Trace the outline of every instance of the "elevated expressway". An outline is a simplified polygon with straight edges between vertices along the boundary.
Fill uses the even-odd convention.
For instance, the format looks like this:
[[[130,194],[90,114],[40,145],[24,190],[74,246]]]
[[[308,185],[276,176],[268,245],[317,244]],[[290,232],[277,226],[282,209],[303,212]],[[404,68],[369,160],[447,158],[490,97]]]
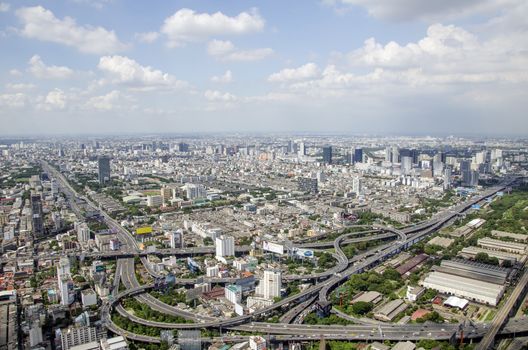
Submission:
[[[237,331],[258,332],[272,335],[276,341],[298,340],[316,340],[323,336],[328,339],[369,340],[416,340],[425,338],[443,340],[450,339],[458,333],[460,325],[378,325],[325,326],[296,324],[253,322],[258,318],[291,303],[301,301],[295,308],[295,312],[287,313],[283,316],[283,321],[291,322],[300,313],[310,307],[311,303],[317,299],[327,301],[329,293],[355,273],[359,273],[376,265],[393,255],[413,245],[455,218],[473,205],[493,195],[504,188],[508,184],[490,189],[480,196],[443,213],[426,222],[400,230],[386,229],[383,238],[373,236],[376,240],[398,235],[398,241],[379,248],[374,254],[371,250],[361,259],[356,259],[352,265],[341,249],[342,244],[358,242],[362,239],[374,239],[371,237],[349,238],[358,233],[343,234],[334,240],[333,245],[338,263],[333,271],[316,277],[327,279],[297,294],[287,297],[272,305],[259,310],[252,314],[226,319],[220,319],[197,315],[165,304],[145,292],[154,286],[141,286],[136,279],[133,258],[119,258],[117,271],[120,276],[115,278],[121,280],[127,289],[119,294],[114,291],[110,300],[101,307],[101,319],[108,329],[115,333],[120,334],[128,338],[146,342],[160,342],[159,338],[133,334],[118,327],[111,320],[111,311],[113,307],[119,313],[130,320],[147,326],[171,329],[222,328]],[[157,311],[190,319],[195,323],[162,323],[141,319],[128,313],[120,304],[121,299],[134,296]],[[140,254],[137,243],[131,234],[103,211],[100,211],[109,225],[117,231],[122,241],[127,243],[127,252],[133,252],[135,256]],[[510,319],[501,330],[496,330],[501,334],[524,334],[528,332],[528,319]],[[483,337],[488,331],[489,324],[476,324],[465,337],[479,339]],[[330,243],[324,242],[316,242],[303,245],[308,248],[323,247]],[[71,191],[75,192],[60,173],[53,171]],[[240,336],[220,337],[224,341],[240,341]],[[149,272],[153,272],[149,267],[145,257],[140,258]],[[307,279],[311,276],[296,276],[289,279]],[[192,283],[192,280],[178,282]],[[85,199],[89,203],[96,208],[94,204]]]

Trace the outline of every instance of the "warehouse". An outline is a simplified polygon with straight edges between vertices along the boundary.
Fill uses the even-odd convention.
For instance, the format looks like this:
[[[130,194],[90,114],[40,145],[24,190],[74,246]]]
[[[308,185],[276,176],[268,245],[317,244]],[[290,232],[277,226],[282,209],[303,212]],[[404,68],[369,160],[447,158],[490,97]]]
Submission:
[[[509,238],[519,242],[524,242],[528,241],[528,235],[524,234],[520,234],[508,232],[504,231],[492,230],[491,233],[494,237],[503,238]]]
[[[427,244],[430,245],[434,245],[439,246],[445,248],[447,248],[453,244],[454,240],[455,239],[440,237],[437,236],[430,240]]]
[[[502,265],[506,261],[511,262],[509,263],[513,264],[518,261],[522,262],[524,261],[524,257],[520,255],[512,253],[498,251],[496,250],[491,250],[478,247],[470,246],[472,247],[465,247],[457,254],[465,258],[474,259],[478,253],[486,253],[490,257],[496,257]]]
[[[378,319],[378,320],[390,322],[399,314],[405,310],[409,306],[401,299],[396,299],[389,302],[381,307],[378,311],[374,313],[374,318]]]
[[[518,254],[526,254],[526,244],[512,242],[508,242],[500,240],[489,238],[483,238],[478,240],[478,245],[484,248],[492,250],[498,250]]]
[[[505,284],[507,280],[510,270],[493,265],[459,259],[455,259],[453,260],[446,260],[442,261],[440,266],[436,266],[432,268],[435,271],[446,273],[490,283],[499,284]]]
[[[381,301],[383,297],[381,293],[374,291],[370,291],[362,293],[351,301],[351,305],[352,304],[359,302],[365,302],[375,304]]]
[[[424,287],[434,289],[442,293],[461,297],[481,303],[496,306],[498,303],[504,292],[505,287],[502,285],[480,281],[466,277],[458,276],[436,271],[433,271],[428,274],[421,284]]]
[[[409,260],[405,263],[397,268],[396,267],[396,271],[400,273],[400,275],[403,275],[409,272],[428,259],[428,256],[425,254],[420,254],[416,256]]]

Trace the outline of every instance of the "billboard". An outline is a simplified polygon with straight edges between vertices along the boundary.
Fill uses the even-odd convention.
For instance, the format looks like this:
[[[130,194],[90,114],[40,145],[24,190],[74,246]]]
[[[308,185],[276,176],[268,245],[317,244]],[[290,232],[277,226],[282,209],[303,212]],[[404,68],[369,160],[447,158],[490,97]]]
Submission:
[[[299,248],[295,248],[294,250],[294,254],[299,257],[304,258],[310,258],[310,259],[314,257],[314,252],[311,250]]]
[[[153,230],[151,226],[147,226],[145,227],[141,227],[136,229],[136,233],[137,235],[148,234],[153,232]]]
[[[280,244],[275,243],[266,241],[263,241],[262,244],[262,249],[265,251],[267,251],[281,255],[285,254],[284,253],[284,246]]]

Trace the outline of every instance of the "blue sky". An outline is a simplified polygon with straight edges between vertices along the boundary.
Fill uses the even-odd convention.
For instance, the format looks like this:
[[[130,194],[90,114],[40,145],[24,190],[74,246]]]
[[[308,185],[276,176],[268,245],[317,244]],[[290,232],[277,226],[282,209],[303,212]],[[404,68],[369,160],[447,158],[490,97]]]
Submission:
[[[285,1],[181,1],[67,0],[63,1],[2,1],[0,7],[0,134],[70,133],[258,131],[430,134],[502,134],[525,135],[528,129],[525,113],[527,109],[528,51],[528,5],[523,0],[448,0],[440,2],[413,0],[309,0]]]

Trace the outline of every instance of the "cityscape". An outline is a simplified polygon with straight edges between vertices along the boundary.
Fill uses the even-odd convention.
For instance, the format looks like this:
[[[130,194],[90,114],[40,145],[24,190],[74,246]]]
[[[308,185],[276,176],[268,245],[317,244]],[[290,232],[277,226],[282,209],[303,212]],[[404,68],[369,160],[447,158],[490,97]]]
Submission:
[[[0,189],[0,350],[519,350],[528,349],[528,35],[528,3],[522,0],[440,1],[381,0],[223,1],[206,0],[159,2],[113,0],[0,0]]]

